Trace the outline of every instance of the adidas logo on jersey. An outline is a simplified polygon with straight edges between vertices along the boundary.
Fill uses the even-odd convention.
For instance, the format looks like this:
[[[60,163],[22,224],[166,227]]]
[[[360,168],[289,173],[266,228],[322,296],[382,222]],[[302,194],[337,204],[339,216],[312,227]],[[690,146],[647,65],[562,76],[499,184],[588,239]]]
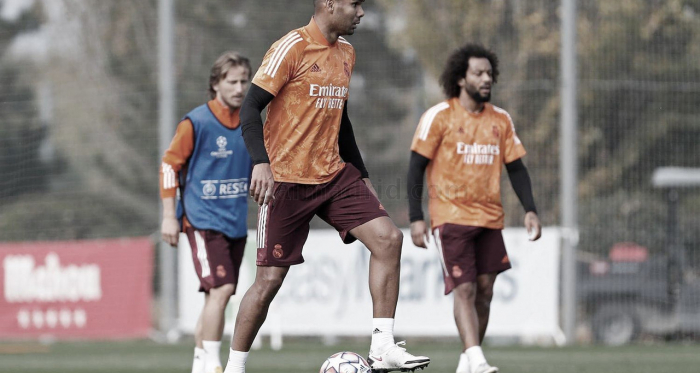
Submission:
[[[321,68],[315,63],[311,66],[310,72],[314,73],[321,72]]]

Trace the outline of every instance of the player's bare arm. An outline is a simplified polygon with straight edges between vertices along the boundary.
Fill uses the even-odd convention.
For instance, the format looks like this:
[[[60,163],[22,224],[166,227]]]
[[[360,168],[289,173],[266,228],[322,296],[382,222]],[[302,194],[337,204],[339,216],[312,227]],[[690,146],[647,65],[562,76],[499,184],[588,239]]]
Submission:
[[[250,195],[259,205],[268,204],[272,198],[272,194],[274,183],[274,181],[270,165],[269,163],[258,163],[253,168],[251,179]]]
[[[419,220],[411,222],[410,227],[411,237],[413,242],[415,246],[422,248],[427,248],[427,244],[429,243],[430,232],[427,223],[423,220]]]
[[[529,241],[534,241],[538,240],[541,236],[541,225],[538,217],[536,212],[531,211],[526,213],[524,220],[524,224],[527,230],[529,237]]]

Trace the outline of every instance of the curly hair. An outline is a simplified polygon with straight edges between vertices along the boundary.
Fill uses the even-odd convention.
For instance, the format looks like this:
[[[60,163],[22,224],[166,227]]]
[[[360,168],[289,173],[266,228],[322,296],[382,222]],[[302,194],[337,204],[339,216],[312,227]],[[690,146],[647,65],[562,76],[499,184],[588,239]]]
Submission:
[[[252,74],[249,59],[233,51],[227,51],[218,57],[211,69],[209,80],[209,94],[211,99],[216,98],[216,92],[213,87],[220,81],[225,78],[230,68],[237,66],[241,66],[247,69],[248,73],[249,80]]]
[[[496,83],[499,74],[498,65],[498,58],[494,52],[480,44],[472,43],[468,43],[463,46],[452,53],[448,59],[445,68],[440,77],[439,81],[444,93],[448,98],[459,97],[461,88],[458,84],[458,81],[466,76],[466,72],[469,66],[469,58],[487,58],[491,64],[492,70],[492,75],[493,83]]]

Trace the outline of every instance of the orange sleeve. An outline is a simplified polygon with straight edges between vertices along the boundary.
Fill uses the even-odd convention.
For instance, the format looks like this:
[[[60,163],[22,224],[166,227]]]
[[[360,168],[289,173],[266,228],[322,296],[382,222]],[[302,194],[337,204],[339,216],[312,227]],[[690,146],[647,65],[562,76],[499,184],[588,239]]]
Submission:
[[[441,120],[442,117],[438,115],[439,111],[435,109],[437,106],[430,109],[423,114],[421,118],[413,139],[411,147],[411,150],[427,158],[432,160],[442,141],[443,131]]]
[[[294,31],[272,45],[264,57],[261,65],[251,82],[264,89],[273,95],[276,96],[282,88],[294,75],[298,67],[298,63],[305,44],[298,32]]]
[[[192,123],[188,118],[178,124],[175,135],[169,147],[163,156],[160,171],[160,192],[161,198],[172,198],[176,196],[176,192],[179,185],[179,173],[184,165],[186,165],[194,149],[194,131]]]
[[[515,131],[514,124],[509,114],[505,113],[507,121],[506,126],[506,135],[504,139],[505,143],[504,150],[505,148],[505,153],[503,158],[505,164],[510,163],[522,157],[527,153],[521,141],[518,137]]]

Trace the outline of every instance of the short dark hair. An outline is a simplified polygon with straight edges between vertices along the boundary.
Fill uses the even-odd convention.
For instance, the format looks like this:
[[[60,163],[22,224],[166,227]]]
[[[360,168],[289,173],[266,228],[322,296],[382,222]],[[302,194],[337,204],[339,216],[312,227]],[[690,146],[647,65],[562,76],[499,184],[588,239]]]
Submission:
[[[252,77],[252,72],[249,59],[233,51],[228,51],[218,57],[211,69],[209,81],[209,94],[211,99],[216,98],[216,92],[213,87],[220,81],[225,78],[229,69],[235,66],[242,66],[248,70],[248,78]]]
[[[439,81],[444,93],[448,98],[459,97],[461,88],[458,84],[458,80],[465,77],[469,64],[469,58],[487,58],[492,66],[492,75],[493,83],[496,83],[499,74],[498,65],[498,58],[494,52],[480,44],[474,43],[468,43],[463,46],[452,53],[448,59],[445,68],[440,77]]]

